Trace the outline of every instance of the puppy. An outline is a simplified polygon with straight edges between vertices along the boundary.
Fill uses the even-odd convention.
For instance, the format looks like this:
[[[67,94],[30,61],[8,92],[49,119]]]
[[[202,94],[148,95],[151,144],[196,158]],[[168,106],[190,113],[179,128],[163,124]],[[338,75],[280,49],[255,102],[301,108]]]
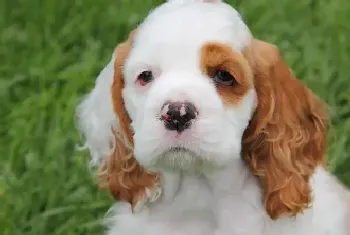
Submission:
[[[187,0],[173,0],[159,6],[151,12],[140,26],[130,34],[127,41],[118,45],[111,60],[98,77],[94,88],[78,107],[79,127],[86,139],[86,147],[90,149],[93,163],[99,166],[100,183],[109,189],[117,201],[108,220],[108,235],[184,235],[282,235],[349,235],[349,194],[325,168],[326,141],[328,121],[323,102],[295,77],[274,45],[255,39],[237,11],[221,1]]]

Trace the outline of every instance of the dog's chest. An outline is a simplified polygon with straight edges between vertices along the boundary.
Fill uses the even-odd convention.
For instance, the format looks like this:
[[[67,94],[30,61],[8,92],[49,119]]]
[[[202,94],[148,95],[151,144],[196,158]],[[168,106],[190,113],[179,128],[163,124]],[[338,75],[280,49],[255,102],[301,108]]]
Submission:
[[[174,186],[171,188],[166,188],[162,199],[146,208],[141,213],[135,214],[119,214],[114,218],[118,220],[115,225],[119,224],[110,235],[137,235],[141,234],[146,235],[159,235],[157,234],[178,235],[188,234],[195,235],[211,235],[215,234],[220,235],[233,234],[260,234],[256,231],[262,231],[262,221],[261,216],[251,216],[257,214],[254,203],[247,203],[248,198],[243,198],[245,195],[226,192],[222,192],[209,182],[201,177],[193,177],[183,178],[175,179],[165,179],[173,181],[166,184]]]
[[[164,178],[163,185],[164,185],[162,198],[156,202],[150,204],[139,213],[132,214],[129,203],[118,203],[114,209],[114,215],[111,219],[111,225],[108,235],[181,235],[187,234],[196,235],[292,235],[323,235],[330,234],[329,231],[344,231],[341,221],[337,224],[325,212],[334,211],[333,217],[341,217],[344,213],[344,209],[334,193],[324,189],[325,184],[315,183],[313,189],[321,196],[316,197],[312,208],[296,218],[281,218],[277,221],[272,221],[266,213],[261,202],[261,192],[254,177],[242,171],[237,174],[224,172],[205,179],[198,177],[186,177],[168,176]],[[346,234],[343,232],[336,232],[333,234]]]

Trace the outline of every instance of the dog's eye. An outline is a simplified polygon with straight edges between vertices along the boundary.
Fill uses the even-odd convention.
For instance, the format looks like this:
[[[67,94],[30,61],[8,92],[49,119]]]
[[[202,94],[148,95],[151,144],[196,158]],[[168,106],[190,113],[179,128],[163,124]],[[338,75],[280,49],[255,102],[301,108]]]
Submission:
[[[153,75],[152,71],[142,71],[144,72],[140,73],[137,79],[139,81],[140,85],[144,86],[146,85],[153,80]]]
[[[236,82],[235,78],[228,72],[226,71],[221,70],[217,70],[214,75],[213,78],[216,83],[221,84],[227,86],[233,86]]]

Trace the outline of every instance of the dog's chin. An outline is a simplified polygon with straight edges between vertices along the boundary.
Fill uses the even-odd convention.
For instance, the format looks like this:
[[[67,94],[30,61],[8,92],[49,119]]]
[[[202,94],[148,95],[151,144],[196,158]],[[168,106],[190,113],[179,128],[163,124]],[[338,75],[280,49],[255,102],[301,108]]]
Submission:
[[[220,169],[222,167],[219,163],[215,162],[214,158],[212,156],[203,154],[198,154],[191,150],[183,147],[171,147],[156,157],[152,162],[152,168],[157,171],[170,172],[175,172],[192,173],[190,174],[197,173],[201,173],[213,171]]]

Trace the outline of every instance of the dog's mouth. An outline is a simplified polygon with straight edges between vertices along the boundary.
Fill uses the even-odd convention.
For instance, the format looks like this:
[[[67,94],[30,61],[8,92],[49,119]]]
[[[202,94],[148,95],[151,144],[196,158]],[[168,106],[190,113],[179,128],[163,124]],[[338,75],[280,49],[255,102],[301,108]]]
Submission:
[[[175,159],[172,160],[180,160],[184,158],[188,160],[195,161],[199,161],[201,158],[201,156],[192,150],[188,148],[181,146],[177,146],[175,147],[171,147],[162,153],[161,156],[165,157],[166,158],[167,156],[171,156]]]
[[[172,147],[168,150],[166,151],[169,152],[173,152],[177,153],[189,151],[190,152],[192,151],[190,150],[189,149],[184,147],[179,147],[179,146],[177,147]]]
[[[159,170],[166,171],[179,172],[179,171],[183,172],[196,173],[210,170],[218,167],[213,158],[209,156],[202,155],[188,148],[180,146],[171,147],[155,158],[152,165]]]

